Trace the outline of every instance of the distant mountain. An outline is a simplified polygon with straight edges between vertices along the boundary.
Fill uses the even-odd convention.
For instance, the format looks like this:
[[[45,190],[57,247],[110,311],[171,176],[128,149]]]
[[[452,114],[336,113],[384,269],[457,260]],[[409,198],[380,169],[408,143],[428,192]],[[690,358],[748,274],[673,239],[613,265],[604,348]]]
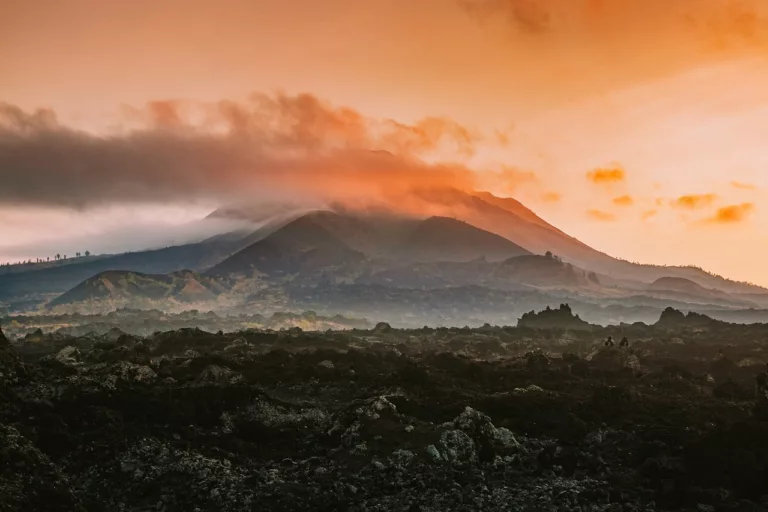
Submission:
[[[255,270],[267,275],[300,273],[305,274],[323,269],[358,264],[369,258],[380,258],[387,261],[456,262],[468,262],[473,260],[500,261],[512,257],[531,254],[527,250],[500,236],[455,219],[440,217],[418,220],[392,216],[357,216],[325,211],[306,213],[212,268],[211,274],[227,275],[236,273],[248,275]]]
[[[664,298],[697,303],[718,303],[743,307],[755,306],[758,304],[742,297],[731,295],[721,290],[706,288],[689,279],[677,277],[663,277],[655,281],[648,287],[648,291],[654,296]]]
[[[503,261],[490,262],[483,258],[459,262],[425,262],[396,264],[382,269],[377,269],[357,280],[360,284],[379,285],[404,288],[430,288],[471,286],[475,285],[512,292],[536,289],[569,292],[591,295],[605,295],[598,275],[561,261],[553,256],[541,256],[528,254],[507,259]]]
[[[311,220],[314,224],[321,227],[349,247],[370,257],[378,257],[386,254],[415,228],[422,220],[386,214],[374,215],[358,214],[341,211],[337,212],[324,210],[304,214],[304,218]]]
[[[88,279],[51,302],[51,306],[56,306],[89,301],[100,301],[143,300],[158,301],[172,299],[176,301],[189,303],[212,300],[222,293],[231,288],[232,282],[227,280],[204,275],[187,270],[166,274],[152,275],[126,271],[107,271]]]
[[[475,227],[498,235],[534,254],[543,254],[549,250],[565,261],[615,280],[617,284],[643,289],[658,279],[665,277],[677,277],[687,279],[705,288],[721,290],[730,294],[768,294],[768,289],[747,283],[738,282],[715,275],[695,267],[665,266],[639,264],[614,258],[589,246],[547,222],[517,200],[510,198],[501,198],[487,192],[469,192],[447,187],[433,187],[412,191],[408,199],[412,206],[421,203],[421,209],[433,215],[452,218],[463,221]],[[238,219],[263,220],[266,211],[256,207],[240,209],[234,208],[217,211],[216,216]],[[370,248],[378,245],[356,246],[347,240],[350,246],[370,256]],[[283,212],[290,211],[290,205],[279,206],[276,211]]]
[[[543,254],[550,251],[581,267],[583,263],[594,261],[601,258],[610,259],[610,257],[591,248],[574,238],[567,235],[542,219],[520,203],[512,199],[499,198],[487,193],[472,193],[450,188],[435,188],[416,191],[415,195],[422,201],[434,209],[442,208],[445,215],[465,221],[479,228],[499,235],[535,254]]]
[[[187,297],[217,297],[216,283],[240,282],[224,300],[229,308],[261,305],[279,310],[297,288],[320,291],[319,285],[360,285],[369,289],[401,288],[420,298],[425,290],[480,287],[502,293],[542,292],[558,299],[578,298],[606,306],[661,308],[670,305],[685,309],[694,307],[708,310],[768,307],[768,290],[722,278],[692,267],[666,267],[634,264],[611,257],[592,248],[551,225],[516,200],[446,188],[416,190],[407,198],[410,211],[430,212],[431,217],[405,216],[395,211],[358,212],[337,204],[332,210],[305,210],[291,204],[222,209],[212,214],[213,218],[242,220],[246,223],[221,223],[240,230],[219,234],[199,243],[119,255],[10,275],[0,275],[0,304],[9,311],[32,308],[58,294],[65,294],[55,303],[115,297],[153,298],[171,288],[168,297],[179,303]],[[187,280],[186,292],[173,291],[180,278],[172,274],[185,268],[201,274],[206,279]],[[625,318],[624,309],[604,312],[611,318]]]
[[[236,253],[212,268],[208,274],[222,276],[234,274],[249,275],[257,272],[271,276],[294,274],[308,274],[340,267],[365,261],[365,254],[351,248],[332,233],[313,215],[306,215],[289,223],[273,233]]]
[[[150,274],[162,274],[187,269],[202,271],[221,261],[242,247],[242,242],[238,240],[220,240],[158,249],[133,252],[60,266],[16,274],[0,275],[0,301],[13,301],[28,297],[43,297],[50,294],[63,293],[87,279],[105,271],[118,270]]]
[[[653,282],[647,289],[654,291],[671,291],[693,295],[706,296],[720,296],[727,295],[717,290],[709,289],[704,287],[689,279],[677,277],[662,277]]]
[[[729,293],[766,293],[767,289],[751,284],[738,282],[715,275],[694,267],[661,266],[638,264],[614,258],[589,246],[548,223],[516,200],[508,198],[500,198],[486,192],[472,193],[450,188],[432,188],[414,192],[415,197],[420,200],[433,211],[465,221],[477,227],[497,234],[536,254],[543,254],[547,251],[551,251],[566,261],[585,269],[617,279],[649,284],[662,277],[680,277],[688,279],[704,287],[717,289]]]
[[[420,222],[416,227],[394,250],[392,254],[399,257],[407,259],[426,262],[453,261],[461,262],[483,258],[489,261],[500,261],[513,257],[532,254],[516,244],[498,235],[475,227],[465,222],[453,218],[436,216]]]
[[[511,258],[498,265],[494,274],[494,279],[517,282],[539,286],[565,288],[587,287],[592,286],[596,287],[600,285],[599,277],[593,272],[585,271],[569,263],[565,263],[556,257],[547,255],[543,256],[531,255]]]

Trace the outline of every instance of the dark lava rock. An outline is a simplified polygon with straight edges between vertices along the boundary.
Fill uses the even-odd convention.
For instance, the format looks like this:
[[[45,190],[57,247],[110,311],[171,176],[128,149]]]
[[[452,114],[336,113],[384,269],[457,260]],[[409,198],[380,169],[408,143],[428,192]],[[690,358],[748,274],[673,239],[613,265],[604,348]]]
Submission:
[[[716,344],[670,343],[668,334],[651,343],[635,332],[632,350],[603,348],[599,340],[621,332],[578,332],[453,328],[402,330],[380,325],[376,331],[312,332],[246,331],[216,336],[197,329],[170,331],[148,337],[57,336],[40,343],[13,345],[0,336],[0,511],[116,511],[135,512],[344,510],[349,511],[545,511],[764,510],[768,432],[750,391],[762,366],[728,365],[728,375],[744,394],[706,377]],[[739,361],[758,352],[767,334],[756,327],[753,344],[727,350]],[[641,355],[645,374],[627,371]],[[562,339],[574,337],[580,342],[562,347]]]
[[[80,501],[75,495],[67,478],[34,444],[19,433],[15,428],[0,424],[0,511],[28,511],[75,512],[84,510]]]
[[[589,331],[593,329],[593,326],[576,315],[572,311],[568,304],[561,304],[559,309],[551,309],[548,305],[544,311],[537,313],[533,311],[523,314],[518,323],[518,327],[525,327],[535,329],[553,329],[582,330]]]
[[[18,384],[22,380],[26,377],[26,371],[17,353],[5,335],[0,327],[0,394],[2,394],[4,388]]]

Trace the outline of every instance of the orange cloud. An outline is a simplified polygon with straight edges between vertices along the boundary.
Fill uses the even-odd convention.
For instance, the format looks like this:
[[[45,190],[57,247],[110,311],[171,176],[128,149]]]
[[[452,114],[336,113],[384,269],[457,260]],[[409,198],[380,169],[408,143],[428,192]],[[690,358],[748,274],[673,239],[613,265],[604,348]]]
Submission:
[[[625,195],[618,197],[614,198],[612,202],[616,205],[621,206],[630,206],[634,204],[634,200],[631,196],[627,195]]]
[[[672,202],[673,206],[689,209],[697,209],[709,206],[717,199],[717,195],[709,193],[711,194],[689,195],[685,195],[678,198]]]
[[[648,220],[658,214],[658,210],[653,209],[655,210],[650,210],[646,211],[642,214],[641,219],[644,221]]]
[[[587,215],[596,220],[605,222],[616,221],[616,216],[610,213],[595,209],[586,211]]]
[[[127,109],[126,128],[108,136],[96,136],[59,123],[54,112],[47,110],[27,112],[14,105],[0,104],[0,203],[29,204],[82,208],[107,203],[158,202],[201,199],[235,201],[283,193],[326,201],[370,201],[375,198],[394,204],[415,188],[450,187],[468,191],[476,189],[486,176],[460,162],[482,142],[495,143],[494,135],[488,138],[449,119],[431,117],[409,124],[364,116],[353,109],[331,105],[310,94],[253,94],[245,101],[196,102],[192,101],[156,101],[138,109]],[[508,189],[537,178],[534,174],[507,167],[493,175]],[[439,164],[433,162],[435,154],[442,158]]]
[[[714,216],[708,219],[709,222],[726,224],[731,223],[737,223],[746,219],[748,215],[754,211],[755,207],[753,203],[744,203],[737,205],[731,205],[718,209]]]
[[[745,190],[756,190],[757,186],[750,184],[737,181],[733,181],[729,184],[734,188]]]
[[[539,178],[534,172],[521,170],[517,168],[509,166],[503,166],[501,169],[494,171],[478,174],[478,187],[486,189],[495,190],[506,195],[514,194],[521,186],[535,184],[539,182]]]
[[[615,168],[600,168],[586,173],[587,179],[596,184],[623,182],[625,180],[626,174],[622,168],[617,167]]]
[[[559,202],[562,198],[561,194],[560,194],[556,192],[546,192],[541,195],[540,198],[542,202],[550,203],[554,203]]]
[[[669,0],[662,2],[651,2],[641,0],[459,0],[459,4],[469,12],[481,17],[486,17],[502,11],[518,29],[531,33],[559,32],[569,28],[574,31],[573,38],[592,30],[595,36],[610,37],[631,36],[621,32],[640,27],[673,28],[686,32],[685,36],[693,38],[727,37],[755,43],[767,25],[763,15],[767,12],[760,0]]]
[[[768,49],[768,3],[763,0],[456,0],[471,16],[485,24],[497,20],[509,26],[512,42],[508,51],[512,58],[536,51],[552,67],[569,68],[568,63],[579,62],[579,66],[573,68],[569,88],[584,87],[592,92],[625,86],[659,76],[673,74],[725,59],[764,55]]]

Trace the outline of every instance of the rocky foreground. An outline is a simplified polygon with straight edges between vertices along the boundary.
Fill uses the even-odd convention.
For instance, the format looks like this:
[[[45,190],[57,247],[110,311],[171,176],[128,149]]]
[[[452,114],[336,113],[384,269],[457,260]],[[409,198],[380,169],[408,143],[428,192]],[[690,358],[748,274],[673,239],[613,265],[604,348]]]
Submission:
[[[0,335],[0,511],[253,511],[257,510],[398,511],[513,511],[768,510],[768,426],[753,384],[761,365],[735,364],[711,345],[648,338],[629,347],[604,347],[601,338],[567,347],[546,336],[509,328],[392,330],[385,323],[370,331],[307,333],[300,330],[215,334],[189,328],[146,337],[94,335],[75,338],[49,335],[11,343]],[[740,358],[762,353],[764,340],[744,345]],[[665,343],[674,343],[676,359],[660,354]]]

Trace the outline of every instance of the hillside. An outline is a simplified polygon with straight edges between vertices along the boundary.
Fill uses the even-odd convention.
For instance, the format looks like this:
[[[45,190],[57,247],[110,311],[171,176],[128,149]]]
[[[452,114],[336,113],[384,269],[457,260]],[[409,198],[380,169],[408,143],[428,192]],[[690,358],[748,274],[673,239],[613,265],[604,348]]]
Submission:
[[[236,253],[215,266],[208,273],[212,275],[228,275],[233,274],[248,275],[258,272],[268,275],[307,274],[332,269],[361,262],[366,258],[361,252],[352,249],[335,236],[311,215],[307,215],[293,221],[261,240]]]
[[[432,217],[421,222],[417,226],[391,254],[407,259],[426,262],[449,261],[463,262],[483,258],[489,261],[499,261],[513,257],[531,254],[530,252],[503,237],[475,227],[465,222],[447,217]]]
[[[589,246],[548,223],[516,200],[508,198],[500,198],[486,192],[471,193],[449,188],[419,190],[414,194],[432,211],[440,210],[442,215],[453,217],[506,238],[533,253],[540,254],[551,251],[560,256],[566,261],[579,267],[615,278],[649,284],[662,277],[682,277],[708,288],[713,288],[730,293],[760,293],[768,291],[760,287],[727,279],[693,267],[658,266],[638,264],[614,258]]]
[[[686,278],[672,277],[664,277],[655,281],[648,287],[648,291],[653,295],[657,297],[693,302],[706,303],[716,303],[746,307],[756,306],[757,304],[745,298],[728,294],[719,290],[706,288]]]
[[[452,189],[417,191],[415,201],[424,201],[430,211],[445,213],[424,219],[388,213],[355,213],[347,209],[306,211],[277,208],[277,214],[265,221],[265,211],[257,210],[260,221],[251,232],[223,233],[200,243],[132,253],[0,277],[0,303],[9,311],[30,309],[74,287],[82,290],[80,284],[107,271],[124,271],[155,276],[187,269],[213,276],[246,276],[259,275],[277,279],[301,277],[294,285],[311,284],[317,280],[422,289],[473,285],[513,291],[532,286],[560,293],[590,296],[592,301],[612,301],[644,295],[653,300],[700,308],[768,308],[765,289],[727,280],[691,267],[667,267],[638,265],[608,257],[555,228],[513,199],[496,197],[486,193],[471,194]],[[250,306],[278,307],[285,304],[285,291],[277,287],[245,301]],[[252,297],[245,289],[256,285],[247,280],[237,297]],[[221,211],[217,215],[246,216],[237,211]],[[552,250],[559,258],[538,256]]]
[[[496,269],[494,275],[495,279],[546,287],[564,288],[593,287],[599,286],[599,278],[593,272],[585,271],[550,255],[542,256],[530,255],[511,258],[499,264]]]
[[[686,278],[672,277],[664,277],[658,279],[651,284],[648,289],[660,291],[661,290],[682,292],[683,293],[698,294],[705,295],[710,294],[717,290],[710,290]]]
[[[134,252],[49,268],[16,274],[0,275],[0,301],[13,301],[23,297],[65,292],[86,280],[104,272],[117,270],[149,274],[162,274],[187,269],[201,271],[225,258],[240,248],[240,241],[216,242],[191,244],[160,249]]]
[[[166,274],[152,275],[126,271],[107,271],[88,279],[51,302],[51,306],[57,306],[88,301],[103,301],[140,300],[159,301],[172,299],[181,302],[196,302],[214,299],[231,287],[231,283],[225,280],[203,275],[187,270]]]
[[[436,216],[453,218],[502,237],[533,254],[543,254],[548,251],[558,254],[563,260],[586,270],[592,271],[640,289],[663,277],[678,277],[687,279],[705,288],[721,290],[730,294],[755,294],[768,293],[767,289],[749,284],[733,281],[693,267],[647,265],[620,260],[591,247],[547,222],[517,200],[510,198],[501,198],[487,192],[469,192],[447,187],[434,187],[425,189],[413,190],[409,199],[412,207]],[[385,240],[378,237],[389,221],[385,220],[367,233],[359,227],[351,230],[338,230],[330,224],[325,226],[349,246],[370,256],[397,239],[397,232]],[[220,210],[216,215],[230,215],[234,218],[248,218],[249,209]],[[255,219],[264,219],[264,210],[256,208],[251,213]],[[290,209],[281,205],[276,211],[283,214]],[[347,212],[343,216],[348,218],[358,216]],[[371,223],[367,221],[361,224],[370,227]],[[393,206],[393,214],[398,210]]]

